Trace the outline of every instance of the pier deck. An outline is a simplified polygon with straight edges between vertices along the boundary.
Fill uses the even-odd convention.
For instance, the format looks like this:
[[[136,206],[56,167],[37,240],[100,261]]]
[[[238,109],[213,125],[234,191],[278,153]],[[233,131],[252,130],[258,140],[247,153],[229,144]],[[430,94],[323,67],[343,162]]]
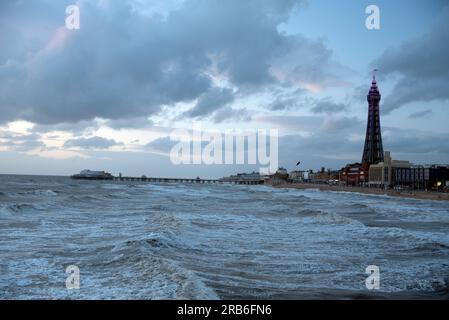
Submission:
[[[202,179],[198,178],[194,179],[188,178],[167,178],[145,177],[128,177],[124,176],[122,177],[113,177],[112,181],[130,181],[135,182],[158,183],[187,183],[210,184],[226,184],[224,183],[230,184],[251,185],[255,185],[264,184],[264,180],[250,180],[246,179],[238,180],[232,180],[210,179]]]

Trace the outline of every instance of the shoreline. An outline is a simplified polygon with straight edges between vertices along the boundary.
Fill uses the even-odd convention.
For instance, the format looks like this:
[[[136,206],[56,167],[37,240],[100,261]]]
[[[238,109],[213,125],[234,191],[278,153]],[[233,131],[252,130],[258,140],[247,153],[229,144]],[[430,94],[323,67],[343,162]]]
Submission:
[[[272,185],[272,187],[279,188],[290,188],[303,190],[310,189],[317,189],[321,191],[342,192],[347,192],[367,194],[374,195],[383,195],[397,197],[408,198],[422,200],[426,200],[449,201],[449,193],[438,192],[432,191],[399,191],[388,189],[388,190],[372,188],[362,187],[352,187],[346,186],[326,185],[306,183],[282,183],[284,184]]]

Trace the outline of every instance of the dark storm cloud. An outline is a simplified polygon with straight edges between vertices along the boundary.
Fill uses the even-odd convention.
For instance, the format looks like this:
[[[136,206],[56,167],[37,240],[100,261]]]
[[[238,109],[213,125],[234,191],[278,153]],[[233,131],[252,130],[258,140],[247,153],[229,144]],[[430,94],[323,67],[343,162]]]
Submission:
[[[114,146],[122,145],[123,144],[119,143],[112,139],[108,139],[96,136],[89,138],[79,138],[67,140],[64,144],[65,149],[66,148],[71,148],[76,147],[74,148],[91,149],[107,149]]]
[[[81,12],[81,30],[69,31],[64,28],[65,8],[70,1],[13,1],[0,11],[0,110],[0,122],[23,119],[42,124],[54,124],[64,122],[77,122],[97,117],[105,119],[137,118],[149,116],[159,111],[162,105],[173,105],[179,102],[189,102],[200,99],[190,116],[199,116],[220,108],[204,98],[220,89],[215,88],[206,70],[214,64],[220,73],[227,75],[231,84],[241,90],[256,90],[268,84],[278,84],[280,80],[271,73],[273,65],[281,62],[288,64],[288,69],[304,79],[325,80],[332,54],[324,45],[301,36],[286,35],[278,31],[278,26],[287,20],[290,13],[301,0],[246,0],[188,0],[164,17],[144,13],[136,8],[136,1],[79,1]],[[228,100],[232,101],[230,93],[222,92]]]
[[[381,74],[388,75],[398,75],[401,77],[394,87],[391,95],[386,97],[383,107],[386,112],[390,112],[407,104],[413,102],[418,101],[449,100],[449,7],[446,7],[434,28],[422,36],[411,40],[404,43],[398,47],[390,49],[384,52],[372,65],[380,70]]]

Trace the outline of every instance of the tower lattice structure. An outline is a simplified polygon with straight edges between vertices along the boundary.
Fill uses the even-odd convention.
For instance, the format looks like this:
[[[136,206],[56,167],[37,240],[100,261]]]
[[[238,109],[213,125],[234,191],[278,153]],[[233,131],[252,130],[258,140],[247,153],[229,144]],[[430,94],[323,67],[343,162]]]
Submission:
[[[367,96],[368,106],[368,117],[367,124],[366,135],[362,159],[362,164],[368,166],[372,164],[376,164],[384,161],[384,156],[381,132],[380,117],[380,105],[381,95],[378,88],[376,79],[374,73],[372,82],[371,87]]]

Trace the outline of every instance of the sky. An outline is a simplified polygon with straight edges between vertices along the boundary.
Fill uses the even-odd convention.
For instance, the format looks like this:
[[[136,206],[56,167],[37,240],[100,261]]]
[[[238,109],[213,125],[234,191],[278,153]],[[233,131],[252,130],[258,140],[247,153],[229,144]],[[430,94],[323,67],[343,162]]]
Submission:
[[[177,142],[170,139],[176,130],[185,132],[184,140],[194,127],[201,127],[206,136],[231,130],[249,131],[275,129],[279,134],[278,143],[279,165],[292,171],[301,160],[300,169],[338,168],[361,160],[366,126],[367,108],[366,95],[370,87],[373,69],[378,69],[376,76],[381,94],[381,120],[384,149],[391,152],[393,159],[408,160],[417,164],[449,164],[449,2],[442,0],[342,0],[338,1],[322,0],[75,0],[68,1],[36,0],[2,0],[0,4],[0,174],[70,175],[84,169],[105,170],[114,174],[174,177],[216,177],[259,169],[259,164],[175,164],[170,157],[170,151]],[[380,29],[368,29],[365,25],[367,5],[375,5],[379,7]],[[68,5],[77,5],[80,15],[80,29],[67,29],[66,22]]]

